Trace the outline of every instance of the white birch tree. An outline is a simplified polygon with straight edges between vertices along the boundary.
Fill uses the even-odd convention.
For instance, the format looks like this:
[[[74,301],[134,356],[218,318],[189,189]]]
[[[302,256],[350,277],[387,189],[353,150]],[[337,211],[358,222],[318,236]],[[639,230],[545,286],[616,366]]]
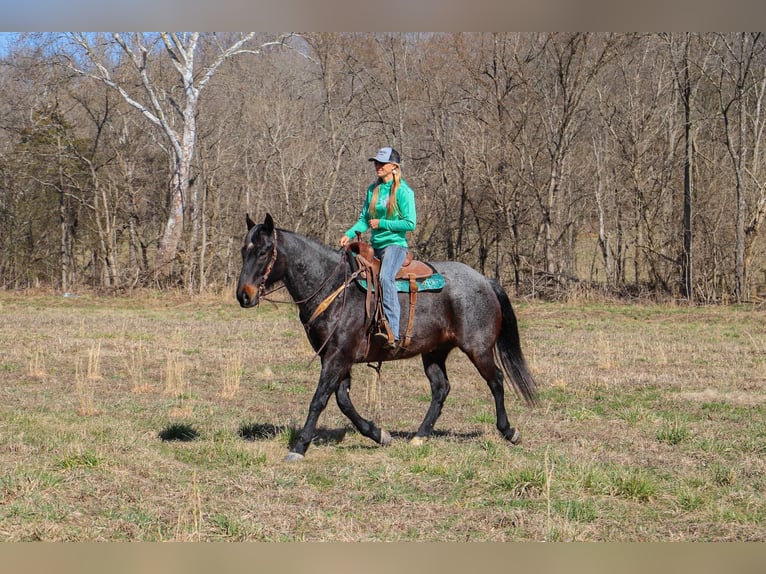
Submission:
[[[178,254],[185,218],[191,218],[192,236],[198,236],[199,219],[194,203],[190,197],[193,161],[197,134],[197,117],[200,110],[200,96],[216,72],[226,60],[240,54],[262,54],[267,47],[283,45],[290,35],[259,43],[255,42],[255,31],[234,35],[211,35],[202,47],[201,32],[115,33],[108,35],[69,32],[65,37],[76,51],[63,53],[67,67],[78,74],[96,79],[113,89],[152,126],[160,131],[163,149],[170,159],[169,195],[167,217],[159,242],[155,271],[158,279],[166,281],[173,273],[172,265]],[[158,76],[163,67],[152,64],[163,57],[168,58],[178,75],[176,84],[169,85]]]

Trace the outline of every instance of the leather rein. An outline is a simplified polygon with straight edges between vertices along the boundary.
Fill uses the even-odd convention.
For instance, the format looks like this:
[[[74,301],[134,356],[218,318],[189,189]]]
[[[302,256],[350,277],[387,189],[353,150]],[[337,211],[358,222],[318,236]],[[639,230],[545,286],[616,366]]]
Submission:
[[[329,306],[364,270],[361,266],[353,273],[349,275],[348,266],[344,265],[348,260],[348,250],[344,248],[341,253],[340,261],[333,271],[326,277],[313,293],[304,299],[292,302],[296,304],[301,304],[309,301],[314,298],[337,273],[340,268],[344,267],[346,271],[344,282],[320,303],[314,311],[304,326],[308,332],[311,325]],[[272,272],[278,257],[278,235],[275,227],[272,239],[272,251],[270,259],[263,276],[258,285],[256,296],[258,302],[264,300],[276,304],[285,302],[276,301],[267,297],[273,293],[285,287],[284,284],[264,293],[266,283]],[[316,356],[320,353],[337,327],[337,322],[325,341],[316,352]],[[342,309],[345,309],[345,293],[344,293]]]
[[[273,269],[277,259],[278,254],[277,247],[278,240],[277,229],[274,227],[272,238],[272,253],[262,278],[258,285],[255,299],[258,304],[262,299],[276,304],[278,302],[268,299],[268,296],[277,291],[283,288],[283,285],[264,293],[266,283]]]

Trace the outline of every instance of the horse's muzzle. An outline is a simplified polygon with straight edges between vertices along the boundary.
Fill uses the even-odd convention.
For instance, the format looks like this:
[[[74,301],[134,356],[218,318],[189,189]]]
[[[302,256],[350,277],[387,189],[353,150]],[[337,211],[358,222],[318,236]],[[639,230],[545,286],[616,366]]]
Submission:
[[[237,298],[242,308],[249,308],[257,305],[259,301],[259,296],[258,289],[249,284],[246,284],[237,289]]]

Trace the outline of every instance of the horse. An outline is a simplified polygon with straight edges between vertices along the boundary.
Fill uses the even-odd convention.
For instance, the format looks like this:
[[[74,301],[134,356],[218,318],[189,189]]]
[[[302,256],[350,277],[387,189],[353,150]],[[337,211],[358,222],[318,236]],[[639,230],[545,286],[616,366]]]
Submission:
[[[510,425],[505,408],[503,370],[511,380],[513,389],[530,407],[537,404],[537,386],[522,353],[516,317],[508,295],[497,281],[486,277],[466,264],[453,261],[430,262],[431,267],[443,275],[445,285],[439,292],[419,293],[409,345],[393,349],[368,335],[369,325],[365,292],[355,284],[355,257],[345,249],[336,249],[299,233],[275,227],[271,214],[266,214],[263,223],[257,224],[246,214],[247,231],[241,251],[242,267],[235,296],[242,308],[256,307],[273,284],[281,282],[296,305],[311,345],[321,361],[321,372],[303,429],[289,448],[286,461],[302,460],[315,434],[318,419],[333,394],[341,411],[361,434],[382,446],[390,446],[391,434],[360,415],[350,398],[352,365],[360,363],[378,363],[420,356],[431,388],[431,401],[424,418],[410,443],[421,446],[431,434],[450,390],[445,364],[449,353],[457,347],[466,355],[487,383],[494,399],[497,429],[508,442],[515,445],[521,442],[521,432]],[[407,320],[409,296],[399,292],[403,322]]]

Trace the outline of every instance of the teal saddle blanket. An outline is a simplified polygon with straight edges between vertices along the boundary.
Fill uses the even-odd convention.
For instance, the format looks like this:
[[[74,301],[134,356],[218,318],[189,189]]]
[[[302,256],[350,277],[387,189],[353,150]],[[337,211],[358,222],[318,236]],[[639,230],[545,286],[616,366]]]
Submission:
[[[437,292],[443,289],[445,285],[445,280],[444,276],[438,273],[435,273],[423,279],[415,280],[418,287],[418,292]],[[396,280],[397,292],[410,293],[410,285],[407,279]],[[365,292],[368,288],[368,284],[366,279],[357,279],[356,282]]]

